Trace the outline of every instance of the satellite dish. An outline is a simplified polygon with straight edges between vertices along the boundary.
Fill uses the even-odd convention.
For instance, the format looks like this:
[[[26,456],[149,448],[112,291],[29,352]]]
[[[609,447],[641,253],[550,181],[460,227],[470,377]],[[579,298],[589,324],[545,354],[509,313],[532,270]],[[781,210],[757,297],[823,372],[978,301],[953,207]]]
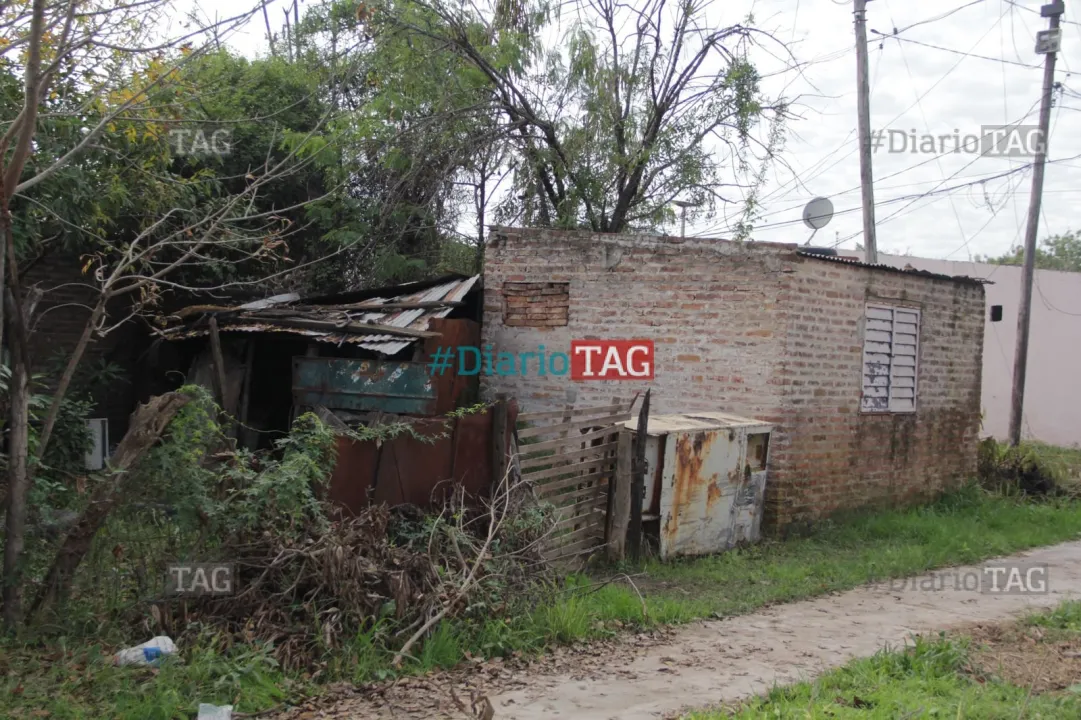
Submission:
[[[825,227],[832,219],[834,211],[833,204],[828,198],[818,197],[809,202],[803,210],[803,222],[810,228],[816,231]]]

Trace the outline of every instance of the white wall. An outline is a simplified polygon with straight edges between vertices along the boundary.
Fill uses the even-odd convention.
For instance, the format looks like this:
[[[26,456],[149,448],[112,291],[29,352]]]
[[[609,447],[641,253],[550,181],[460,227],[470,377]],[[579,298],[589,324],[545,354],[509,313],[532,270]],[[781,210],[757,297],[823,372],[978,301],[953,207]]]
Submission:
[[[1032,312],[1022,436],[1062,446],[1081,446],[1081,274],[1037,269],[1033,293]],[[1001,266],[965,261],[954,261],[879,254],[880,263],[901,267],[907,264],[919,270],[987,279],[993,283],[986,286],[986,301],[982,383],[983,433],[1003,440],[1007,437],[1021,282],[1021,267]],[[1002,321],[990,322],[991,308],[995,305],[1002,305]]]

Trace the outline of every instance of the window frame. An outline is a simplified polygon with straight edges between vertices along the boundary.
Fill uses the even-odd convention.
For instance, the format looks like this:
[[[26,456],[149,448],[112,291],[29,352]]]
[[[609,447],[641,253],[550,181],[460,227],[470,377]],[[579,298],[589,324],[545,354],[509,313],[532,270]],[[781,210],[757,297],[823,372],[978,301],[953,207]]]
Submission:
[[[906,415],[918,413],[919,401],[920,354],[922,347],[922,312],[920,307],[877,301],[867,301],[864,306],[862,349],[860,373],[861,374],[860,413],[871,415]],[[873,386],[867,382],[871,374],[867,372],[869,356],[884,354],[870,351],[868,344],[875,341],[869,340],[870,321],[883,319],[871,317],[873,310],[890,312],[889,368],[887,372],[886,397],[886,408],[866,407],[867,389]],[[901,367],[895,364],[896,352],[897,312],[915,315],[915,343],[913,361],[912,407],[899,408],[895,406],[894,391],[897,387],[895,383],[895,368]]]

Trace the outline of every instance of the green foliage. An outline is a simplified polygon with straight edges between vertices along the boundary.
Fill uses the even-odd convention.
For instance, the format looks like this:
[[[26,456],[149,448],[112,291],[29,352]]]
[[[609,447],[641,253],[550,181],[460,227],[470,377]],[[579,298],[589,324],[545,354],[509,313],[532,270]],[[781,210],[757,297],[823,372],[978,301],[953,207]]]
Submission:
[[[753,33],[741,25],[718,29],[705,6],[688,3],[677,6],[594,5],[579,8],[561,46],[544,44],[557,10],[544,0],[526,0],[483,7],[447,3],[393,2],[380,5],[371,24],[369,83],[375,89],[366,108],[364,136],[384,138],[390,149],[383,158],[389,169],[421,183],[411,186],[434,188],[429,173],[471,188],[475,198],[493,165],[510,172],[510,192],[494,213],[496,220],[612,232],[653,230],[674,219],[671,201],[678,197],[701,204],[691,215],[712,216],[727,172],[750,174],[754,189],[764,181],[764,168],[783,143],[780,120],[784,104],[770,105],[761,94],[760,76],[747,54]],[[757,158],[751,150],[751,130],[772,114],[770,137]],[[730,160],[717,151],[718,146],[733,151]]]
[[[1081,602],[1074,600],[1072,601],[1065,601],[1050,611],[1042,612],[1035,612],[1024,617],[1021,621],[1028,626],[1033,626],[1072,633],[1076,635],[1081,635]]]
[[[1081,450],[1068,450],[1034,442],[1024,442],[1015,447],[998,443],[994,438],[987,438],[980,443],[978,454],[978,473],[981,483],[990,490],[1011,494],[1041,495],[1076,492],[1081,471]]]
[[[70,507],[74,499],[78,477],[85,475],[85,456],[92,449],[93,438],[87,423],[95,404],[89,397],[76,395],[62,401],[53,434],[43,458],[34,475],[29,504],[35,507]],[[31,439],[31,451],[36,445],[36,431]]]
[[[323,534],[330,524],[320,498],[325,490],[335,463],[335,433],[310,412],[296,420],[288,436],[278,441],[275,455],[281,459],[272,458],[261,463],[258,468],[243,455],[238,455],[224,477],[234,489],[216,509],[217,520],[229,533],[244,537],[256,533],[271,533],[294,541],[303,536]]]
[[[223,541],[227,538],[269,532],[284,538],[296,538],[306,533],[324,531],[328,521],[319,497],[329,479],[335,460],[335,433],[310,412],[297,418],[288,435],[277,442],[273,452],[260,454],[237,450],[222,467],[208,462],[208,456],[225,446],[216,406],[206,389],[188,385],[182,392],[189,392],[196,398],[177,413],[164,440],[150,452],[135,472],[140,501],[173,507],[179,515],[178,522],[191,527],[207,524],[209,535]]]
[[[925,507],[862,514],[822,525],[807,536],[670,564],[648,563],[645,575],[633,576],[645,600],[618,575],[608,580],[572,575],[559,587],[541,586],[533,596],[447,621],[395,671],[389,663],[402,640],[389,607],[327,658],[323,679],[363,683],[455,664],[467,656],[488,657],[537,652],[556,643],[609,637],[624,628],[686,622],[699,617],[745,613],[772,604],[844,590],[872,581],[915,574],[934,568],[974,562],[1035,546],[1073,539],[1081,528],[1081,506],[1072,501],[1026,502],[969,488]],[[192,650],[182,647],[186,664],[165,666],[157,676],[137,669],[110,667],[98,647],[72,654],[62,645],[58,661],[54,644],[42,651],[4,647],[10,654],[9,673],[0,672],[0,702],[17,710],[46,707],[57,717],[174,717],[190,711],[194,702],[237,702],[239,711],[256,712],[311,689],[275,668],[264,649],[243,645],[227,650],[204,637]],[[836,717],[902,717],[924,701],[946,703],[974,686],[955,673],[966,652],[962,644],[925,640],[906,656],[884,653],[823,677],[817,684],[781,689],[743,710],[745,718],[794,716],[825,703]],[[1076,605],[1028,622],[1070,630],[1078,623]],[[1044,717],[1072,717],[1078,714],[1056,700],[1034,698],[1029,707],[1046,709]],[[1024,693],[989,684],[989,699],[1023,701]],[[855,696],[876,702],[866,715],[834,703],[838,696],[850,704]],[[430,525],[417,526],[412,537],[402,536],[402,542],[423,543]],[[88,616],[88,626],[98,637],[109,628]],[[961,717],[1016,717],[1016,704],[1013,714],[970,713]],[[956,717],[954,704],[944,717]],[[943,690],[931,697],[929,689]]]
[[[1068,232],[1060,235],[1055,235],[1044,239],[1036,246],[1035,267],[1041,269],[1081,272],[1081,232]],[[977,256],[976,261],[1002,265],[1022,265],[1024,261],[1024,246],[1014,246],[1009,252],[997,257]]]
[[[4,717],[45,717],[67,720],[109,717],[119,720],[168,720],[194,717],[200,703],[232,704],[237,712],[264,712],[306,689],[303,683],[284,674],[273,658],[269,648],[252,645],[227,646],[218,639],[203,635],[181,649],[179,658],[167,660],[158,668],[118,667],[112,664],[112,653],[121,648],[95,643],[71,649],[64,644],[46,656],[38,647],[5,639],[0,644],[0,703]]]

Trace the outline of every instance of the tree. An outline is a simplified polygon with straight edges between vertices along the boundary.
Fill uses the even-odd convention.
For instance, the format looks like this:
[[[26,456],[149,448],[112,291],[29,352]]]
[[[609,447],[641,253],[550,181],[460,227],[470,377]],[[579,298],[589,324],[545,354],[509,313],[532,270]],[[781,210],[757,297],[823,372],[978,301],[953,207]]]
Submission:
[[[1035,268],[1042,269],[1081,272],[1081,232],[1068,232],[1046,238],[1037,245],[1035,256]],[[998,257],[977,257],[975,261],[1003,265],[1024,265],[1024,246],[1015,246],[1007,253]]]
[[[296,230],[281,213],[292,210],[262,200],[288,176],[308,172],[318,155],[309,146],[327,119],[305,134],[294,135],[288,148],[273,143],[253,154],[261,159],[229,178],[199,167],[176,172],[169,153],[178,151],[167,131],[173,124],[207,119],[195,112],[200,90],[184,83],[183,73],[215,49],[219,35],[251,16],[260,6],[194,32],[160,40],[156,21],[170,5],[162,0],[129,3],[98,0],[34,1],[0,8],[0,71],[5,105],[13,109],[0,141],[0,292],[13,359],[9,387],[9,422],[2,621],[10,629],[21,617],[23,556],[28,491],[36,463],[46,450],[63,400],[88,343],[119,323],[106,315],[110,300],[125,298],[132,314],[152,306],[164,291],[206,289],[206,277],[222,277],[222,267],[262,268],[263,276],[281,276],[283,243]],[[26,331],[35,301],[19,285],[18,250],[41,245],[37,232],[60,227],[75,240],[91,243],[91,257],[83,269],[98,294],[85,329],[56,386],[31,455],[29,415],[31,361]],[[64,185],[81,179],[111,191],[97,197],[78,196],[75,219],[58,213]],[[108,213],[142,203],[146,211],[112,219]],[[15,238],[16,216],[21,237]],[[321,137],[321,148],[332,141]],[[210,283],[221,288],[229,281]]]
[[[480,132],[444,132],[445,154],[461,164],[493,142],[505,142],[513,152],[506,162],[511,171],[511,189],[498,211],[500,218],[617,233],[632,229],[653,229],[674,217],[671,204],[678,196],[701,203],[700,213],[711,215],[719,202],[728,202],[723,189],[740,184],[737,176],[759,162],[768,162],[780,146],[784,104],[767,102],[760,92],[758,74],[748,57],[749,46],[765,35],[747,26],[712,27],[707,16],[708,3],[691,1],[671,5],[664,0],[630,4],[601,0],[586,0],[577,4],[577,18],[559,51],[540,42],[550,27],[548,6],[521,0],[502,0],[486,10],[441,0],[405,0],[385,3],[372,21],[375,53],[395,61],[373,64],[382,90],[375,102],[396,110],[395,123],[429,134],[433,120],[443,129],[464,118]],[[757,145],[751,129],[767,116],[772,122],[766,143]],[[748,206],[762,173],[751,173]],[[418,94],[417,83],[431,85]]]

